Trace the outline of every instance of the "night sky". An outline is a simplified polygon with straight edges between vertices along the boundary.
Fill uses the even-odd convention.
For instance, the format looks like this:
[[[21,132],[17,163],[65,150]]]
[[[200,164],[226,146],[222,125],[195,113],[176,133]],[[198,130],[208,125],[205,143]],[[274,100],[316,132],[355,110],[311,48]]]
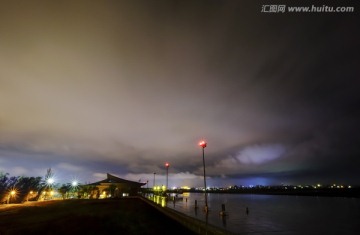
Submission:
[[[197,143],[203,138],[209,143],[205,151],[206,170],[209,186],[222,186],[247,184],[360,184],[360,32],[359,7],[352,13],[261,13],[262,4],[279,4],[272,1],[99,1],[0,1],[0,170],[11,175],[44,176],[47,168],[52,168],[58,181],[67,182],[75,178],[83,182],[92,182],[103,179],[107,172],[131,180],[153,183],[153,173],[156,172],[156,184],[165,184],[165,162],[169,162],[169,186],[203,186],[202,150]],[[350,6],[354,1],[336,1],[329,6]],[[306,5],[307,1],[291,1],[293,5]],[[309,3],[322,5],[321,0]]]

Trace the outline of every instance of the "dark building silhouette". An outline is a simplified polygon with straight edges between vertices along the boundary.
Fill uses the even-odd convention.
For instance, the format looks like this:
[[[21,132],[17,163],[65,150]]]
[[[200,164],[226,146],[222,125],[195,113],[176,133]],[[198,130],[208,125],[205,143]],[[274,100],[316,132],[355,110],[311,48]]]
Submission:
[[[89,186],[93,186],[94,188],[90,194],[90,198],[106,198],[110,197],[114,198],[118,197],[129,196],[137,195],[137,193],[141,190],[139,189],[147,183],[142,183],[123,179],[107,173],[107,178],[103,180],[93,183],[86,185]]]

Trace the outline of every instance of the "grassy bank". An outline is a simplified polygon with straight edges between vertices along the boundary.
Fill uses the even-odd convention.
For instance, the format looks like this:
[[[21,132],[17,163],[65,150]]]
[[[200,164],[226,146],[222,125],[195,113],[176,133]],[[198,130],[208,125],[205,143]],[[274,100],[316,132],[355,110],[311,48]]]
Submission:
[[[194,234],[188,230],[139,199],[131,198],[117,200],[78,200],[50,201],[34,203],[26,203],[21,205],[9,207],[5,206],[0,206],[0,235],[11,234],[110,234]]]

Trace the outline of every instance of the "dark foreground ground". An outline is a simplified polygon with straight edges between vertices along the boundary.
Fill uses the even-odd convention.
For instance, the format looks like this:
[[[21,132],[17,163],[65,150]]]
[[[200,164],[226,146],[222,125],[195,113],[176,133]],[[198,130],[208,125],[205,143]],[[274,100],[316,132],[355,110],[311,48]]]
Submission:
[[[67,200],[26,203],[14,206],[0,205],[0,235],[15,234],[63,234],[61,235],[70,234],[112,234],[190,234],[194,233],[167,217],[157,210],[139,199],[134,198],[128,199],[108,200]]]

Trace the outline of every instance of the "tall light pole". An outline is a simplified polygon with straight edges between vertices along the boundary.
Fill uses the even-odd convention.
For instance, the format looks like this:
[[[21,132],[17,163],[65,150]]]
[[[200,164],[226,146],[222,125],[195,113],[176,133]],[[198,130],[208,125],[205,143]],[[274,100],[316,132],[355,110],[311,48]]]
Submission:
[[[169,163],[167,162],[166,161],[165,166],[167,171],[166,182],[166,190],[168,190],[168,173]]]
[[[208,212],[207,194],[206,180],[205,165],[204,150],[206,146],[207,148],[207,144],[203,139],[199,144],[202,148],[203,165],[204,176],[204,180],[205,194],[205,212]]]
[[[156,172],[152,173],[154,174],[153,185],[154,190],[155,188],[155,178]]]

